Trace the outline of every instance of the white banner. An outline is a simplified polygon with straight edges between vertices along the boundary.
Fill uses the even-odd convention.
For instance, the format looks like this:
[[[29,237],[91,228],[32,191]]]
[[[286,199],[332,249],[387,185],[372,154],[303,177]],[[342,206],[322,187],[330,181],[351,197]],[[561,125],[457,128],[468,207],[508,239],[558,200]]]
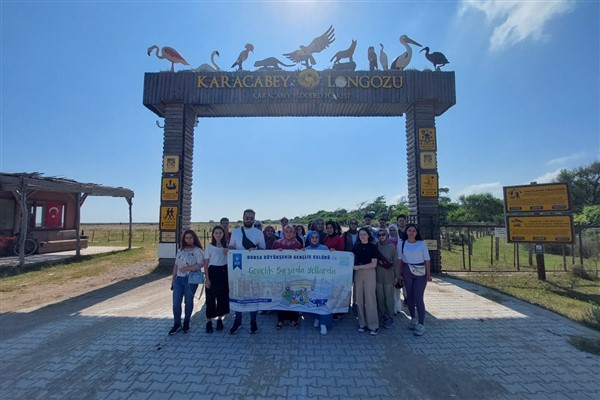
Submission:
[[[280,250],[229,250],[228,255],[228,264],[230,307],[232,311],[287,310],[319,314],[346,313],[350,302],[352,283],[354,255],[349,252],[316,250]]]

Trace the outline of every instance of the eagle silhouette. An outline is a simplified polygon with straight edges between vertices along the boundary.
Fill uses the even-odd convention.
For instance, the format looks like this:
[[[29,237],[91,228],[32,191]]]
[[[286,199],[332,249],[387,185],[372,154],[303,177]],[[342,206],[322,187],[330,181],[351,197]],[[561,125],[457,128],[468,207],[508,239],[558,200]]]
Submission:
[[[290,53],[284,54],[282,55],[296,63],[304,63],[307,69],[316,64],[316,62],[312,54],[320,52],[326,48],[335,41],[333,26],[330,26],[326,32],[316,38],[307,46],[303,46],[301,45],[299,49]]]

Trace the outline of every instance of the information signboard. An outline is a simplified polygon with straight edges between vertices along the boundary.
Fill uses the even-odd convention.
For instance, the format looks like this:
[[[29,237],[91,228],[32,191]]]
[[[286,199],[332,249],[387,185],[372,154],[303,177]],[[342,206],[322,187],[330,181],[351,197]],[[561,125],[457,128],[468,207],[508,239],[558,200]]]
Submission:
[[[570,211],[571,207],[567,183],[554,183],[552,184],[540,184],[517,186],[509,186],[503,188],[504,194],[505,211],[508,213],[521,212]]]
[[[540,215],[538,216],[507,216],[508,242],[546,243],[573,243],[573,224],[571,215]]]

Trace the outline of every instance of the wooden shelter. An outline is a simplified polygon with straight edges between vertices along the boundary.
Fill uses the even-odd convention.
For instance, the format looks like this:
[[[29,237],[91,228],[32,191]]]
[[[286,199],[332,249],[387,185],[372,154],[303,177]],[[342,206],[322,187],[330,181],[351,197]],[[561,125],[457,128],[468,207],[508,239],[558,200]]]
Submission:
[[[132,200],[135,194],[132,190],[120,187],[109,187],[97,184],[77,182],[69,179],[54,177],[45,177],[38,173],[0,173],[0,236],[13,236],[18,235],[20,239],[20,265],[24,266],[24,246],[26,238],[31,238],[39,245],[38,251],[42,253],[55,251],[74,250],[79,257],[81,248],[87,247],[87,238],[80,235],[80,209],[88,196],[101,196],[124,197],[129,205],[129,248],[131,248],[132,226]]]

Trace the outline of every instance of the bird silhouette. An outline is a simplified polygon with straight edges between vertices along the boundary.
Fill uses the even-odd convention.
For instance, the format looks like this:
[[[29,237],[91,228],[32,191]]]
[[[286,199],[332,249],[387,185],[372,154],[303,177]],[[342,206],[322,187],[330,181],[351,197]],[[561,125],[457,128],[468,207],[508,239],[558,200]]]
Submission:
[[[377,56],[374,49],[374,46],[370,46],[369,48],[368,46],[368,56],[369,66],[369,70],[372,71],[375,69],[378,69],[377,58]]]
[[[160,59],[166,59],[171,62],[171,72],[174,72],[174,63],[180,63],[184,65],[189,65],[189,63],[174,49],[170,47],[162,47],[160,55],[159,52],[159,47],[156,45],[152,45],[154,46],[149,47],[147,53],[150,57],[152,51],[156,49],[156,56]]]
[[[381,48],[380,53],[380,57],[379,55],[380,60],[379,60],[383,70],[388,70],[388,57],[386,53],[384,51],[384,45],[380,43]]]
[[[205,63],[201,65],[193,70],[195,72],[212,72],[219,71],[221,70],[214,60],[215,55],[216,56],[220,56],[219,52],[215,50],[211,54],[211,65]]]
[[[240,53],[237,59],[231,67],[232,68],[233,68],[237,65],[238,66],[238,70],[242,70],[242,63],[248,58],[249,52],[253,52],[254,51],[254,47],[251,43],[247,43],[244,50]]]
[[[327,31],[315,39],[307,46],[303,46],[301,45],[299,49],[293,52],[289,53],[283,55],[296,63],[300,63],[304,62],[304,65],[308,68],[316,64],[316,61],[312,55],[312,53],[317,53],[322,51],[335,41],[333,25]]]
[[[438,52],[429,53],[430,49],[429,47],[425,47],[419,52],[425,51],[425,56],[434,66],[435,71],[439,71],[441,67],[449,63],[447,59],[442,53]]]
[[[412,48],[408,45],[411,44],[421,47],[423,46],[412,39],[405,35],[401,35],[399,39],[406,49],[406,51],[396,58],[392,63],[390,69],[403,70],[407,67],[411,60],[412,56]]]

